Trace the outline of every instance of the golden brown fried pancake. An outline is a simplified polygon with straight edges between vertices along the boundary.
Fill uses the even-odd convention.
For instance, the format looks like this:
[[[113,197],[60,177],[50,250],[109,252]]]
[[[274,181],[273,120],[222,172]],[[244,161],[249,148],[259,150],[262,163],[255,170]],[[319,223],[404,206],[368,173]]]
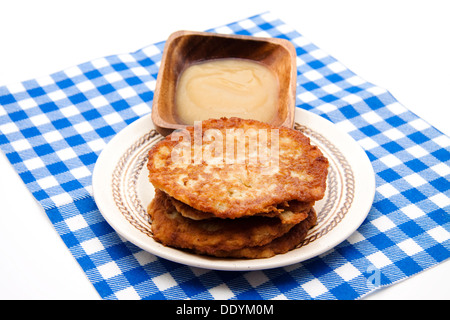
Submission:
[[[265,213],[254,214],[255,216],[272,217],[278,217],[282,223],[287,224],[295,224],[307,217],[309,211],[313,206],[315,202],[302,202],[294,200],[292,201],[286,202],[279,205],[272,211]],[[191,207],[172,197],[168,196],[176,210],[184,217],[189,218],[195,220],[201,220],[214,218],[217,217],[213,214],[208,212],[200,211]]]
[[[207,212],[221,218],[236,218],[275,211],[277,204],[293,200],[309,202],[321,199],[325,193],[328,161],[317,147],[310,144],[310,140],[299,131],[282,127],[274,127],[258,121],[236,118],[203,120],[202,126],[195,131],[193,126],[187,127],[182,140],[179,132],[174,132],[150,149],[148,165],[150,181],[157,189],[161,189],[172,197],[200,211]],[[231,140],[230,148],[226,147]],[[222,138],[222,145],[218,144]]]
[[[260,246],[248,247],[236,250],[228,251],[216,251],[214,255],[218,257],[239,258],[247,258],[251,259],[268,258],[278,254],[283,254],[299,246],[306,237],[309,230],[316,224],[317,218],[316,211],[312,208],[309,212],[307,218],[296,225],[288,232],[280,237],[275,239],[267,244]]]
[[[165,245],[173,247],[192,250],[198,253],[216,256],[219,254],[223,256],[224,252],[236,251],[248,247],[264,246],[273,240],[280,237],[285,234],[295,226],[295,224],[283,224],[278,218],[256,217],[258,216],[238,219],[220,219],[216,218],[201,220],[194,220],[184,217],[176,210],[168,196],[160,190],[156,190],[155,196],[148,208],[148,212],[152,219],[152,226],[153,238],[157,241]],[[309,216],[305,213],[304,217],[306,220]],[[285,244],[276,247],[286,247]]]

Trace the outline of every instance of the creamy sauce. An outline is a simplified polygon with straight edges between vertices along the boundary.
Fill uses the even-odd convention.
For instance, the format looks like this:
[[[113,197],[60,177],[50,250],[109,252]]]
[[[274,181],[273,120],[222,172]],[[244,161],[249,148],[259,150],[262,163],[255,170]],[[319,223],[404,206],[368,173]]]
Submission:
[[[230,117],[238,117],[246,119],[253,119],[269,123],[276,115],[279,90],[278,80],[274,73],[262,64],[249,60],[228,58],[207,61],[195,64],[187,68],[181,75],[178,81],[175,98],[176,113],[183,123],[191,125],[196,121],[206,120],[211,118]]]

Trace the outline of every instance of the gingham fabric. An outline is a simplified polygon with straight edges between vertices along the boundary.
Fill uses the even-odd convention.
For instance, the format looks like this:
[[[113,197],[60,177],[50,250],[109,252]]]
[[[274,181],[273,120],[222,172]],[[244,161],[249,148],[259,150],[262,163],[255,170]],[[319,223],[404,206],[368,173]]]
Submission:
[[[158,43],[129,54],[114,55],[98,59],[40,78],[0,87],[0,147],[33,195],[41,204],[58,233],[103,299],[357,299],[381,287],[390,285],[446,260],[449,256],[450,164],[450,139],[405,108],[386,91],[360,78],[297,32],[269,13],[266,13],[208,31],[286,38],[296,46],[298,71],[297,106],[326,118],[351,135],[367,153],[375,170],[377,187],[373,206],[361,227],[344,242],[321,256],[290,266],[254,272],[227,272],[194,268],[165,260],[143,251],[116,234],[99,212],[92,196],[91,177],[97,157],[108,142],[123,128],[151,111],[153,93],[164,43]]]

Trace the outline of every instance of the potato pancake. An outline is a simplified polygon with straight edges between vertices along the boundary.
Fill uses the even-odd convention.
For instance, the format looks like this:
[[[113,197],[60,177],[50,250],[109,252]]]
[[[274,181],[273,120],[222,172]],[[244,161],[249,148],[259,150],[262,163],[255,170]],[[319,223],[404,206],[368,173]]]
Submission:
[[[276,217],[280,219],[282,223],[295,224],[302,220],[306,218],[308,212],[313,206],[315,202],[303,202],[292,200],[294,201],[285,202],[281,204],[277,205],[276,209],[273,211],[257,214],[254,216],[271,217]],[[195,220],[201,220],[215,218],[216,216],[211,213],[197,210],[185,204],[180,201],[173,198],[169,196],[172,204],[179,213],[184,217],[189,218]]]
[[[262,246],[285,234],[296,225],[295,223],[289,224],[281,222],[279,218],[257,217],[250,217],[239,219],[220,219],[216,218],[201,220],[194,220],[184,217],[176,210],[168,196],[160,190],[156,190],[155,196],[148,208],[148,212],[152,219],[152,230],[154,239],[166,245],[179,248],[190,249],[203,254],[213,255],[217,252],[237,250],[247,247]],[[304,212],[303,219],[308,217],[308,212]]]
[[[267,257],[282,252],[286,252],[299,244],[315,221],[312,217],[311,208],[303,214],[303,220],[295,224],[283,224],[278,218],[256,217],[257,216],[238,219],[220,219],[216,218],[201,220],[194,220],[184,217],[176,210],[168,196],[160,190],[156,190],[155,197],[147,209],[152,219],[153,238],[162,244],[172,247],[191,250],[200,254],[225,257],[247,257],[252,258]]]
[[[307,218],[296,225],[288,232],[280,237],[275,239],[267,244],[260,246],[248,247],[236,250],[228,251],[215,251],[215,257],[234,258],[241,258],[254,259],[269,258],[275,255],[285,253],[298,247],[306,237],[309,230],[316,224],[317,216],[313,207],[309,212]]]
[[[175,199],[199,211],[210,213],[216,217],[232,219],[277,211],[278,204],[294,200],[302,202],[312,202],[323,198],[326,187],[326,179],[328,171],[328,161],[316,146],[311,145],[309,138],[294,129],[273,126],[254,120],[246,120],[238,118],[222,118],[204,121],[181,131],[176,131],[155,145],[149,152],[148,166],[149,172],[149,179],[156,189],[160,189]]]

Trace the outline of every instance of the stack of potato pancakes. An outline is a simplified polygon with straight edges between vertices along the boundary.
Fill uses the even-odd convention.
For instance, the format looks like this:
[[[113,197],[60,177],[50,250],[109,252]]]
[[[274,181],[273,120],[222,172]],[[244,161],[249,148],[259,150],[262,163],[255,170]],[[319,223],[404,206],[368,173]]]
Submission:
[[[275,127],[258,121],[235,118],[222,118],[204,121],[181,131],[176,131],[158,143],[150,150],[148,159],[149,179],[155,189],[155,197],[148,207],[148,212],[151,217],[153,237],[157,241],[167,246],[188,250],[200,254],[219,257],[248,258],[266,258],[289,251],[301,244],[310,228],[314,226],[317,218],[313,205],[325,195],[328,161],[317,147],[310,144],[310,140],[299,131],[283,127]]]

